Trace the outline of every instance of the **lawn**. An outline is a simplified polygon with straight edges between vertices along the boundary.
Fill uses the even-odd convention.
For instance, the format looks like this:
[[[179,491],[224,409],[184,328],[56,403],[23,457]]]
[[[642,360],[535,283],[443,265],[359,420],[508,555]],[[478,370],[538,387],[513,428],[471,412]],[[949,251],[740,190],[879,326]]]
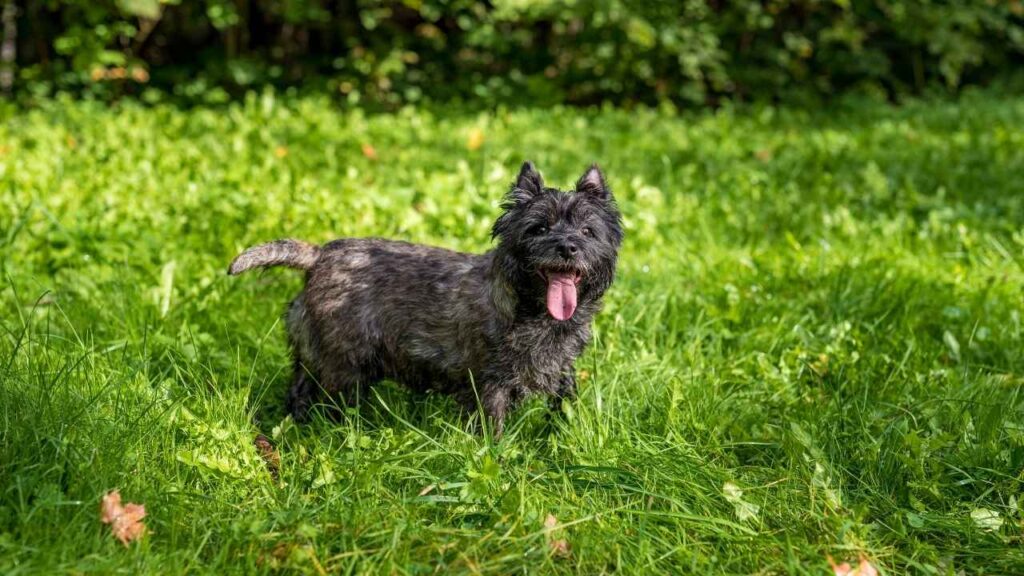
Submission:
[[[340,109],[325,99],[267,94],[225,106],[187,109],[52,100],[32,110],[0,112],[0,569],[1,573],[228,573],[253,571],[423,573],[829,573],[829,562],[866,557],[886,574],[1024,574],[1024,485],[1024,305],[1024,101],[989,93],[967,94],[958,101],[833,108],[814,112],[764,108],[688,114],[648,110],[406,110],[379,115]],[[477,434],[474,419],[445,397],[412,395],[389,383],[344,418],[296,426],[281,409],[290,371],[280,313],[301,284],[301,274],[281,269],[232,278],[224,274],[231,258],[249,244],[286,236],[321,242],[341,236],[385,236],[473,251],[489,249],[489,228],[516,169],[528,157],[551,184],[568,187],[591,161],[601,163],[622,207],[627,231],[616,282],[595,325],[595,341],[578,364],[581,394],[552,424],[539,400],[515,411],[500,442]],[[146,507],[149,534],[123,547],[99,520],[100,498],[112,488]],[[253,442],[258,433],[269,437],[280,457],[279,479],[273,478]]]

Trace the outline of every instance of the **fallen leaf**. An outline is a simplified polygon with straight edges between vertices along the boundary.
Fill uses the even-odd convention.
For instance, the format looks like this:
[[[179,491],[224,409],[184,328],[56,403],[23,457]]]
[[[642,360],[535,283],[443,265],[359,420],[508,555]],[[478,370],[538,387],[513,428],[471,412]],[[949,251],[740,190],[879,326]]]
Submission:
[[[860,563],[858,567],[858,576],[878,576],[878,572],[877,568],[872,565],[867,559],[861,557]]]
[[[831,556],[828,556],[828,561],[832,569],[835,576],[878,576],[878,570],[863,556],[861,556],[857,567],[853,568],[849,562],[844,562],[841,564],[836,564]]]
[[[735,513],[740,521],[744,521],[756,519],[760,509],[758,505],[742,500],[743,492],[734,482],[725,482],[722,489],[724,497],[727,501],[733,504]]]
[[[852,570],[851,565],[847,562],[838,565],[834,563],[833,559],[829,556],[829,562],[835,576],[849,576]]]
[[[430,484],[422,489],[418,494],[421,498],[422,497],[427,495],[435,489],[436,485],[434,484]]]
[[[137,539],[144,535],[147,527],[140,521],[146,516],[145,507],[139,504],[132,503],[122,506],[121,497],[118,490],[114,490],[103,496],[101,503],[101,521],[106,524],[110,524],[113,533],[126,547],[129,542]]]
[[[552,554],[562,557],[567,557],[571,555],[571,550],[568,542],[564,539],[556,539],[550,541],[549,544]]]
[[[823,377],[827,375],[829,371],[830,357],[826,354],[819,354],[816,361],[810,363],[810,367],[813,372],[820,377]]]
[[[256,563],[260,567],[266,566],[275,570],[279,570],[283,564],[287,561],[296,545],[289,542],[278,542],[269,553],[265,551],[259,553],[256,559]]]
[[[131,69],[131,73],[130,74],[133,80],[139,83],[145,83],[149,81],[150,77],[148,71],[143,68],[137,67]]]
[[[267,436],[260,434],[254,439],[254,444],[265,463],[269,472],[274,480],[278,479],[280,464],[280,456]]]
[[[274,155],[278,158],[285,158],[289,152],[287,147],[283,146],[279,146],[274,150]]]
[[[998,512],[985,508],[977,508],[972,511],[970,515],[976,526],[981,529],[987,531],[995,531],[1002,527],[1003,521]]]
[[[317,464],[317,473],[313,480],[312,487],[316,489],[326,486],[335,482],[337,478],[334,472],[329,459],[323,454],[318,454],[314,457]]]
[[[363,155],[367,158],[371,160],[376,160],[378,157],[377,153],[374,147],[368,143],[363,143],[361,148]]]
[[[468,150],[473,151],[478,150],[484,142],[485,138],[484,132],[479,128],[473,128],[469,133],[466,144]]]
[[[548,514],[544,522],[544,526],[547,537],[549,548],[552,554],[556,556],[565,557],[571,555],[571,549],[569,544],[565,538],[556,538],[564,530],[558,529],[558,519],[552,514]]]
[[[771,160],[773,156],[773,152],[769,149],[762,149],[755,152],[755,156],[759,161],[763,162],[767,162]]]

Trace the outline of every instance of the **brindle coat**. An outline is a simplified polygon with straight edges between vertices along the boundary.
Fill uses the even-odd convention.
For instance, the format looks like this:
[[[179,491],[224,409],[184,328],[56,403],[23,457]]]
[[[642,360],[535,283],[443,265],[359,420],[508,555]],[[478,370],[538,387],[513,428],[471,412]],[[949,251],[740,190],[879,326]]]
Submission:
[[[574,362],[589,342],[591,321],[614,278],[617,254],[623,235],[619,211],[598,167],[589,168],[570,193],[544,187],[540,173],[527,161],[510,191],[492,233],[499,243],[492,251],[479,255],[383,239],[339,239],[320,247],[293,240],[282,240],[248,249],[231,264],[231,275],[253,267],[283,265],[307,270],[306,287],[291,303],[286,314],[288,334],[295,356],[294,382],[289,393],[289,408],[297,420],[305,420],[310,407],[321,399],[321,390],[352,404],[373,384],[387,377],[418,390],[434,389],[452,394],[471,407],[475,407],[474,383],[482,405],[500,435],[507,411],[526,396],[540,392],[558,400],[575,396]],[[579,274],[577,309],[570,319],[560,322],[546,313],[546,271],[572,271]]]

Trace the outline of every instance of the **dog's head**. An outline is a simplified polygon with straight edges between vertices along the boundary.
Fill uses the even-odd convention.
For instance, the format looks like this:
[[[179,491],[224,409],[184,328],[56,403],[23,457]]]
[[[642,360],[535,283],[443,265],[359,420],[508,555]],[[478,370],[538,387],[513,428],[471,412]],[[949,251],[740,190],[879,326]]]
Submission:
[[[503,205],[504,212],[493,226],[493,237],[498,239],[504,258],[500,265],[519,296],[530,302],[543,303],[550,315],[557,320],[564,321],[572,317],[578,305],[595,301],[601,297],[613,281],[618,250],[623,238],[621,218],[611,191],[598,167],[594,165],[587,169],[570,192],[545,187],[541,176],[532,163],[525,162]]]

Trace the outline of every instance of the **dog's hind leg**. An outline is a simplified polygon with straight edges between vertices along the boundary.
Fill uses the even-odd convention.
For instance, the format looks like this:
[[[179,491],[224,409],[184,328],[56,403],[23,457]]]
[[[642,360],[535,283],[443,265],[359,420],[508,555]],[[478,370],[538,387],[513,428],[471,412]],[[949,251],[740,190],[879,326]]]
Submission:
[[[293,380],[287,395],[286,408],[296,422],[306,422],[309,417],[309,410],[321,396],[320,385],[297,357],[294,363],[294,373]]]
[[[288,336],[294,359],[293,379],[286,400],[286,409],[297,422],[306,422],[309,417],[308,410],[322,398],[323,391],[317,377],[320,365],[316,335],[305,304],[305,294],[302,293],[290,303],[285,314],[285,320]]]
[[[328,416],[336,420],[341,416],[345,408],[355,407],[361,402],[365,402],[371,386],[380,380],[379,371],[369,364],[340,361],[325,359],[321,369],[321,378],[323,397],[320,401]]]
[[[310,410],[319,404],[331,418],[337,419],[341,415],[343,407],[353,407],[367,396],[369,387],[378,380],[365,370],[332,362],[325,362],[321,369],[322,376],[319,383],[300,363],[296,361],[295,377],[288,395],[288,410],[297,422],[308,422]]]

